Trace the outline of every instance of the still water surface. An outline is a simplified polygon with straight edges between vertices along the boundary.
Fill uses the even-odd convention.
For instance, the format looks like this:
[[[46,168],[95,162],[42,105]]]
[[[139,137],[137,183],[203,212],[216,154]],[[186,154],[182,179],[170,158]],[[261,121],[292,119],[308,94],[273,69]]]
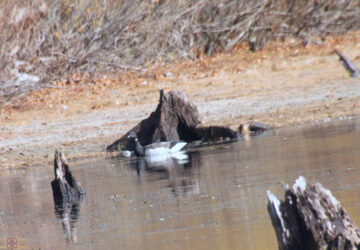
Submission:
[[[53,178],[53,167],[13,171],[0,176],[0,249],[9,237],[14,237],[30,248],[53,249],[81,248],[86,249],[277,249],[276,237],[266,210],[266,190],[270,190],[282,197],[281,183],[292,183],[299,175],[303,175],[310,181],[319,181],[337,197],[356,223],[360,225],[360,123],[356,121],[344,121],[284,130],[271,131],[262,135],[232,143],[197,148],[188,153],[189,159],[187,164],[171,160],[162,166],[150,166],[135,158],[101,157],[70,163],[71,169],[87,193],[82,202],[62,205],[55,210],[50,183]]]

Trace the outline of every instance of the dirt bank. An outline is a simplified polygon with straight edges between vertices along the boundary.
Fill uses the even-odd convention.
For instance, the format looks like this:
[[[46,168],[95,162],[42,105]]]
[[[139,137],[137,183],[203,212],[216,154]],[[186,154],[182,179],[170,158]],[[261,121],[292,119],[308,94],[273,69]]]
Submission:
[[[13,105],[0,109],[0,168],[4,170],[30,166],[48,166],[48,162],[52,160],[55,146],[63,145],[69,158],[102,153],[106,145],[111,143],[130,128],[149,115],[156,107],[159,95],[158,88],[169,90],[175,89],[185,92],[188,98],[197,105],[203,124],[228,125],[236,129],[239,124],[251,121],[258,121],[276,127],[288,126],[310,122],[360,115],[360,79],[350,79],[333,52],[335,48],[339,49],[360,67],[360,33],[350,33],[342,38],[328,38],[321,46],[294,47],[291,43],[273,43],[263,50],[255,53],[250,52],[246,46],[240,46],[229,53],[222,53],[211,57],[202,57],[196,62],[183,62],[165,67],[153,67],[139,73],[130,73],[100,78],[94,81],[87,76],[74,76],[68,81],[58,82],[51,88],[31,93],[23,99],[15,101]]]

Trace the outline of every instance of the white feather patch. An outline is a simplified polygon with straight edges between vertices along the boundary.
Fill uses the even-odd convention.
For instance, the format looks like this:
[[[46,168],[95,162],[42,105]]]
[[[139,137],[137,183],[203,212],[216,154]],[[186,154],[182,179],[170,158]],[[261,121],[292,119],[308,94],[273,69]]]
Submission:
[[[185,142],[179,142],[170,149],[171,153],[177,152],[181,150],[187,143]]]

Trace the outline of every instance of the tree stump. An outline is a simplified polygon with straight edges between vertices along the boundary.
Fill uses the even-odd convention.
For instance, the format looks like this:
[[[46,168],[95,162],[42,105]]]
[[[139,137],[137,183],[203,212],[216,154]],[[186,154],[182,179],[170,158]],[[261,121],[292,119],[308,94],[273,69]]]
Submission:
[[[301,176],[295,182],[291,191],[288,185],[284,186],[285,194],[285,200],[281,201],[269,191],[267,191],[268,199],[268,203],[267,208],[272,221],[273,226],[276,232],[279,249],[360,249],[360,231],[337,200],[328,189],[325,189],[320,183],[308,184],[305,178]]]
[[[79,183],[72,174],[70,170],[66,159],[64,154],[61,149],[55,149],[54,169],[55,179],[51,183],[54,199],[61,199],[66,198],[69,200],[80,197],[85,194],[85,192]]]
[[[184,93],[179,91],[171,91],[166,93],[162,90],[160,90],[160,98],[159,103],[155,111],[147,118],[143,120],[124,135],[106,148],[107,151],[124,150],[134,150],[134,145],[132,141],[128,139],[128,135],[132,130],[136,133],[141,144],[146,145],[156,142],[163,141],[178,141],[180,140],[188,142],[204,139],[204,135],[208,140],[211,135],[218,137],[224,137],[237,138],[238,134],[234,131],[227,127],[219,126],[204,127],[198,128],[200,122],[197,107],[192,103],[188,101]]]

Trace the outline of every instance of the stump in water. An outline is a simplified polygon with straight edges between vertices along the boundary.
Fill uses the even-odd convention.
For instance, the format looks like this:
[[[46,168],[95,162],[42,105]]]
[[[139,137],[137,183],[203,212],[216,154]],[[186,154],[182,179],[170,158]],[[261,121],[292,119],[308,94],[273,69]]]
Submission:
[[[139,140],[142,145],[147,145],[159,141],[176,141],[180,140],[189,141],[196,136],[196,126],[200,123],[199,116],[196,106],[188,101],[184,94],[178,91],[171,91],[166,94],[162,89],[160,92],[160,100],[156,109],[148,118],[143,120],[129,131],[122,137],[107,147],[108,151],[118,150],[120,148],[124,150],[134,150],[134,145],[127,137],[130,131],[134,131],[137,135]]]
[[[61,149],[55,149],[54,169],[55,179],[51,183],[52,188],[53,192],[54,200],[57,199],[66,198],[70,200],[74,198],[78,198],[85,194],[85,192],[79,183],[72,174],[70,170],[66,159],[64,154]]]
[[[143,120],[129,131],[126,134],[106,148],[107,151],[122,150],[134,150],[134,145],[132,141],[128,139],[128,135],[132,130],[136,133],[141,144],[146,145],[160,141],[178,141],[180,140],[188,142],[203,139],[202,135],[208,135],[215,134],[219,137],[229,137],[232,139],[237,137],[237,133],[229,128],[225,127],[216,127],[216,126],[200,128],[197,127],[200,123],[198,111],[195,105],[187,100],[185,94],[179,91],[171,91],[166,93],[162,90],[160,90],[160,100],[156,109],[148,118]],[[217,133],[211,132],[213,131],[217,131]]]
[[[360,231],[334,196],[319,183],[312,184],[308,184],[304,177],[300,176],[296,181],[291,190],[286,184],[285,191],[285,200],[281,201],[268,190],[268,211],[277,236],[279,249],[359,249],[360,245]]]

